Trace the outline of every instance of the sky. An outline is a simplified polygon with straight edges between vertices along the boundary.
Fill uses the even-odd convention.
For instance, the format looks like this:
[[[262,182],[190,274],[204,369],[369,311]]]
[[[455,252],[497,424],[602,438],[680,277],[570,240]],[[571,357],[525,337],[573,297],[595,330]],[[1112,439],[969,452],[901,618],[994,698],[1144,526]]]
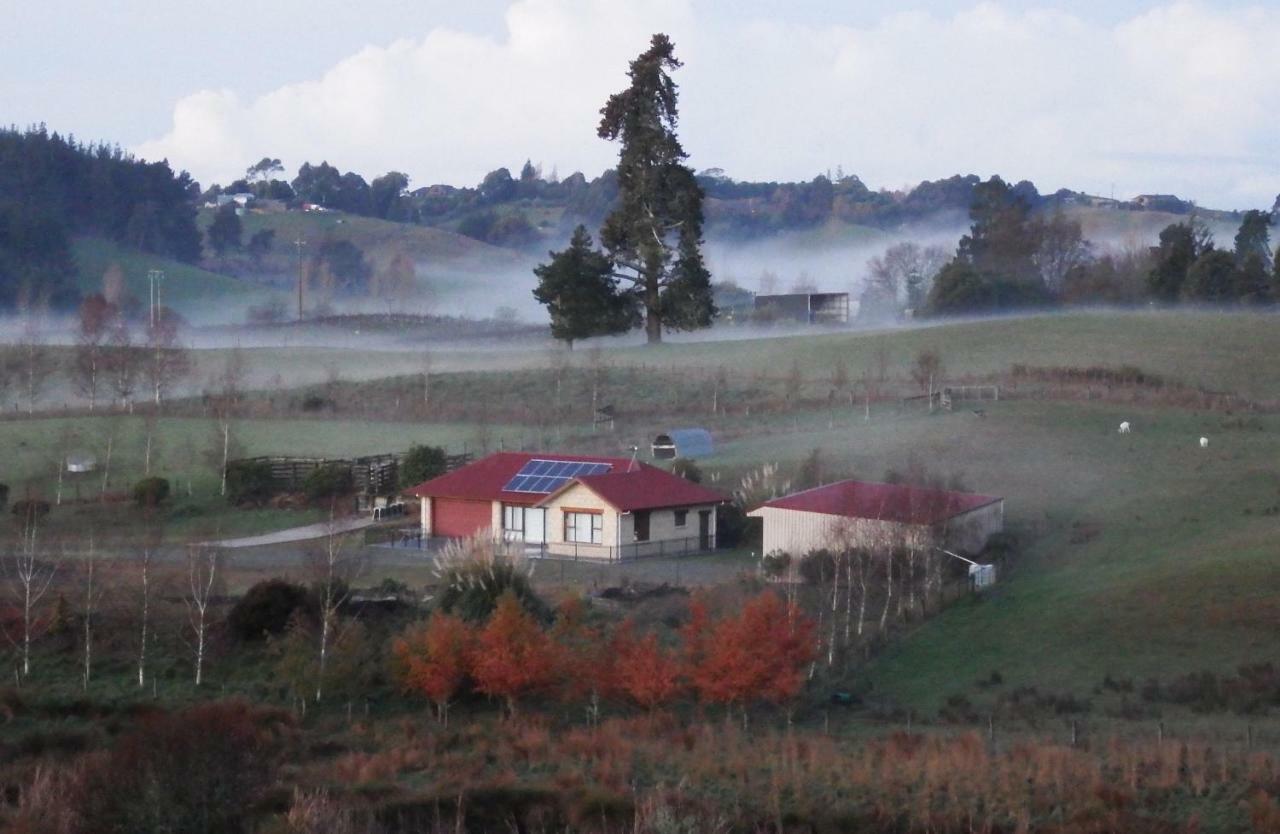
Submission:
[[[86,140],[108,140],[148,159],[167,159],[205,184],[229,182],[262,156],[279,157],[291,174],[303,161],[325,161],[371,178],[393,169],[410,174],[412,187],[441,182],[471,186],[499,165],[517,171],[527,158],[562,177],[578,169],[592,177],[613,163],[618,149],[595,136],[599,107],[625,84],[627,64],[658,30],[670,34],[682,61],[680,135],[694,169],[719,168],[737,180],[795,180],[843,170],[875,188],[897,189],[958,173],[1032,180],[1045,192],[1064,187],[1100,194],[1174,193],[1213,208],[1271,207],[1280,184],[1280,0],[1107,0],[862,0],[858,3],[670,0],[450,0],[226,0],[216,3],[175,0],[0,0],[0,121],[21,126],[39,123]]]

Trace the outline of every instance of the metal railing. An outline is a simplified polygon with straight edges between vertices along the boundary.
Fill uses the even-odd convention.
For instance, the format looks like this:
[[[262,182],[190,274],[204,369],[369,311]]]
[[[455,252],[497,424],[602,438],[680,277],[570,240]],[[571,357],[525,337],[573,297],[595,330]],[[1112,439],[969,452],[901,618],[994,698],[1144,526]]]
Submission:
[[[555,560],[607,562],[623,562],[647,559],[674,558],[715,551],[716,547],[716,536],[709,534],[705,536],[696,536],[676,539],[636,542],[618,546],[573,542],[525,543],[526,555],[532,558]]]
[[[709,535],[631,543],[619,546],[574,542],[523,543],[526,557],[539,559],[592,562],[625,562],[649,559],[674,558],[712,552],[717,548],[716,535]],[[368,528],[365,532],[365,545],[426,550],[434,543],[443,543],[445,539],[423,535],[420,526],[391,528]],[[522,543],[507,540],[507,543],[518,545]]]

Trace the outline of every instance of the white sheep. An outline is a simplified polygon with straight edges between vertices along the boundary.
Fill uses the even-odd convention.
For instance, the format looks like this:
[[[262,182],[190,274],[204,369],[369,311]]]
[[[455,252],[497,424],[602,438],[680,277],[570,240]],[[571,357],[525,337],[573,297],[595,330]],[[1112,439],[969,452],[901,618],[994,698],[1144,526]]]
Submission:
[[[1209,439],[1203,436],[1199,438],[1199,444],[1202,449],[1208,448],[1209,444]]]
[[[1130,433],[1130,423],[1127,421],[1122,421],[1119,426],[1119,433],[1124,434]]]

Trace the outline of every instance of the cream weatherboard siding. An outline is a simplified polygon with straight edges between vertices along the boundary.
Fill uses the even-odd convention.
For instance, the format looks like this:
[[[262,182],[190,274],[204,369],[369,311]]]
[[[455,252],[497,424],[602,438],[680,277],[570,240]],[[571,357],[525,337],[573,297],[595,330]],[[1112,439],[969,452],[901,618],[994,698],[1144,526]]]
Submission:
[[[929,526],[870,519],[851,518],[837,515],[765,506],[748,513],[763,520],[763,554],[779,551],[798,556],[820,549],[849,545],[861,547],[875,547],[894,542],[922,544],[930,538]],[[945,547],[973,555],[982,551],[991,535],[1003,530],[1003,499],[955,516],[945,526]]]
[[[566,508],[587,510],[600,512],[602,516],[602,534],[601,545],[615,547],[619,544],[619,513],[593,492],[579,484],[575,484],[545,504],[547,511],[547,542],[553,551],[557,549],[554,545],[565,543],[565,525],[564,512]]]
[[[959,552],[971,555],[983,552],[991,536],[1003,531],[1004,509],[1004,501],[1000,500],[993,503],[956,516],[947,522],[946,533],[947,546]]]
[[[716,534],[717,516],[715,505],[697,505],[684,508],[650,510],[650,529],[649,542],[695,539],[699,537],[699,512],[710,511],[710,526],[709,533],[713,541]],[[634,530],[635,528],[634,513],[627,513],[620,517],[622,544],[631,544],[635,542]],[[687,511],[686,522],[683,527],[676,527],[675,515],[678,510]]]

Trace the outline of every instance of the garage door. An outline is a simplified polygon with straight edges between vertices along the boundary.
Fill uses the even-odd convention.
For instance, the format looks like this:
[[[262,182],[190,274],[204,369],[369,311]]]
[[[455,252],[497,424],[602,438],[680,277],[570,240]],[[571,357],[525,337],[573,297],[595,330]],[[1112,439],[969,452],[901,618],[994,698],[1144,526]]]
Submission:
[[[433,500],[433,531],[436,536],[461,537],[469,536],[492,526],[491,503],[486,501],[438,498]]]

